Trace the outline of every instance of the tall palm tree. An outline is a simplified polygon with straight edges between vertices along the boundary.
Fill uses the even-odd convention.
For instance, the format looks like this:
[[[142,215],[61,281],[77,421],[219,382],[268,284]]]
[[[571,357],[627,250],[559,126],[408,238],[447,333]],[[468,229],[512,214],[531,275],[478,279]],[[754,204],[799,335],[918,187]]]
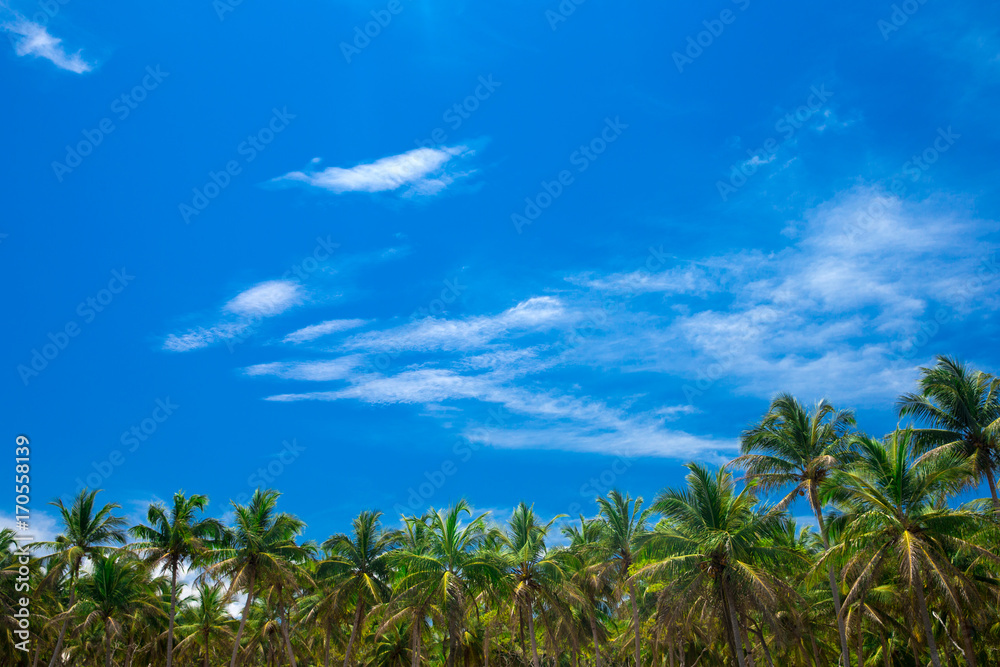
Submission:
[[[207,568],[203,577],[227,578],[231,581],[228,596],[240,590],[246,592],[246,601],[233,645],[230,667],[236,667],[240,643],[254,598],[257,584],[270,580],[294,578],[294,565],[307,555],[309,551],[294,542],[305,527],[304,522],[289,514],[276,511],[277,500],[281,494],[274,490],[257,489],[246,506],[233,503],[235,516],[234,525],[226,529],[219,544],[213,549],[213,564]],[[289,643],[287,647],[291,663],[296,662]]]
[[[732,475],[723,467],[713,474],[703,466],[690,462],[686,490],[664,490],[657,498],[653,506],[665,519],[657,526],[648,546],[658,558],[641,570],[651,575],[665,576],[684,591],[683,598],[689,603],[700,596],[722,621],[728,643],[739,667],[745,667],[743,636],[747,629],[740,619],[740,610],[753,610],[776,625],[774,610],[793,593],[774,572],[789,559],[802,558],[796,551],[782,544],[781,534],[784,529],[784,514],[768,508],[758,509],[759,502],[750,485],[737,492]]]
[[[165,582],[153,580],[146,565],[132,558],[128,552],[118,551],[107,556],[99,556],[93,560],[93,571],[80,579],[80,600],[60,616],[67,618],[82,617],[81,630],[100,622],[104,628],[105,667],[111,667],[113,651],[112,638],[123,630],[123,621],[135,612],[150,616],[163,614],[157,590],[165,587]]]
[[[633,500],[628,494],[624,495],[617,490],[612,490],[607,497],[597,499],[604,525],[602,533],[604,538],[600,544],[601,552],[614,570],[620,583],[627,588],[631,606],[634,634],[634,666],[641,666],[641,628],[635,579],[632,575],[631,568],[636,561],[642,546],[648,537],[648,521],[654,510],[650,509],[642,510],[643,500],[640,496]]]
[[[53,553],[44,559],[49,567],[49,576],[56,579],[69,572],[69,608],[76,603],[76,582],[85,559],[103,555],[111,548],[108,543],[122,545],[126,542],[126,520],[112,513],[121,507],[118,503],[108,503],[97,509],[95,499],[100,490],[89,491],[84,488],[74,499],[70,507],[66,507],[60,499],[49,503],[59,509],[63,532],[53,542],[42,542],[37,545]],[[67,616],[63,621],[49,665],[54,667],[61,654],[69,620]]]
[[[500,588],[504,585],[502,564],[489,552],[480,552],[479,548],[488,536],[483,514],[475,517],[467,524],[462,523],[462,516],[471,516],[471,507],[463,500],[447,510],[431,511],[423,518],[427,523],[426,536],[428,547],[425,553],[400,553],[399,560],[406,573],[398,582],[403,590],[410,591],[417,600],[421,598],[432,601],[445,617],[447,666],[454,667],[466,605],[476,591],[492,586]]]
[[[509,521],[503,542],[507,552],[511,591],[515,607],[522,611],[527,620],[532,653],[532,665],[536,667],[540,666],[534,620],[535,602],[541,598],[556,605],[556,595],[559,585],[566,576],[565,567],[566,559],[558,552],[551,552],[546,548],[545,539],[554,522],[566,515],[559,515],[543,525],[532,508],[522,501],[515,509]]]
[[[196,513],[203,512],[208,503],[208,497],[204,495],[194,495],[187,497],[179,490],[173,497],[173,507],[168,509],[161,503],[150,504],[147,514],[148,526],[140,524],[130,529],[130,534],[140,541],[129,546],[145,554],[146,563],[170,571],[171,580],[169,622],[167,641],[166,666],[173,667],[174,629],[177,599],[177,579],[179,570],[184,564],[205,555],[208,550],[207,540],[217,539],[223,527],[216,519],[209,518],[196,520]]]
[[[610,581],[599,555],[603,523],[597,519],[587,519],[580,514],[579,526],[571,525],[562,527],[562,534],[570,540],[569,550],[575,557],[575,562],[570,562],[569,575],[574,587],[581,592],[584,599],[583,610],[591,632],[594,654],[594,667],[601,667],[601,642],[602,634],[599,630],[600,625],[598,621],[601,605],[612,596]]]
[[[946,451],[937,456],[916,458],[917,436],[912,429],[894,431],[883,441],[865,436],[856,437],[854,444],[860,458],[836,477],[844,496],[838,503],[842,513],[837,519],[844,529],[843,551],[849,556],[845,570],[856,577],[845,599],[845,607],[866,595],[886,572],[899,572],[913,598],[933,665],[940,667],[941,662],[924,590],[929,585],[956,600],[967,598],[971,589],[963,573],[951,564],[949,554],[962,551],[1000,562],[996,554],[966,539],[967,535],[991,521],[990,517],[972,508],[952,509],[937,501],[942,494],[949,495],[965,485],[975,469],[975,463],[956,450]]]
[[[850,450],[846,437],[855,423],[853,412],[837,410],[825,400],[820,402],[810,411],[789,394],[779,394],[772,401],[764,418],[741,435],[741,454],[730,465],[746,470],[746,478],[763,491],[791,488],[790,492],[777,504],[777,509],[785,509],[796,497],[805,496],[817,521],[824,547],[829,548],[829,538],[824,522],[821,489],[831,473],[847,460]],[[850,667],[850,654],[841,606],[840,589],[831,563],[828,568],[828,576],[840,637],[842,666]]]
[[[228,612],[225,594],[221,586],[202,583],[197,588],[194,600],[183,606],[178,615],[178,625],[174,628],[181,638],[175,648],[180,660],[187,652],[197,650],[201,655],[204,667],[210,667],[210,660],[216,648],[222,650],[233,642],[235,621]]]
[[[919,381],[920,393],[906,393],[896,402],[900,417],[912,416],[927,423],[929,427],[914,429],[920,438],[917,451],[923,452],[933,448],[935,452],[955,451],[973,460],[975,479],[987,481],[995,510],[1000,511],[996,477],[1000,464],[1000,379],[981,371],[975,371],[951,357],[938,356],[936,366],[920,369],[921,375]]]
[[[355,613],[350,636],[345,653],[344,667],[349,666],[358,630],[369,607],[382,602],[391,594],[391,563],[389,555],[399,540],[398,532],[383,530],[381,522],[382,513],[378,511],[365,511],[353,520],[353,535],[341,534],[330,537],[323,545],[330,555],[320,565],[319,572],[330,571],[341,580],[340,587],[347,598],[353,598],[355,602]]]

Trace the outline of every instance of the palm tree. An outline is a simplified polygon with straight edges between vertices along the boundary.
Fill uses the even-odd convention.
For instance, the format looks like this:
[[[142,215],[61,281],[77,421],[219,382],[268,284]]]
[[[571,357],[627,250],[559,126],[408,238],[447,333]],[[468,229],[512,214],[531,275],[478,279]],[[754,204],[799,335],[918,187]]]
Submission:
[[[933,457],[913,458],[918,449],[916,433],[912,429],[896,430],[883,441],[864,436],[855,437],[854,445],[860,457],[851,467],[837,476],[837,483],[843,490],[843,497],[838,503],[842,512],[836,521],[843,525],[844,541],[836,548],[849,555],[845,570],[856,576],[845,600],[845,607],[867,595],[885,571],[898,572],[912,595],[933,664],[940,667],[941,662],[924,592],[926,584],[956,600],[968,599],[972,587],[962,572],[952,565],[948,555],[967,551],[975,556],[1000,562],[996,554],[964,537],[992,521],[988,515],[971,508],[954,510],[937,501],[941,495],[955,494],[975,471],[975,463],[956,450],[944,451]]]
[[[996,477],[1000,462],[1000,380],[982,371],[974,371],[951,357],[939,356],[933,368],[921,368],[920,393],[906,393],[896,402],[900,417],[912,416],[924,421],[930,426],[914,430],[919,436],[917,452],[921,453],[932,448],[934,452],[955,451],[973,460],[975,480],[987,480],[995,510],[1000,511]]]
[[[100,622],[104,627],[105,667],[111,667],[113,650],[112,637],[123,630],[123,620],[137,612],[150,616],[162,614],[157,589],[165,588],[165,582],[152,580],[147,567],[139,561],[133,560],[128,552],[119,551],[106,556],[99,556],[93,560],[93,571],[80,580],[80,600],[61,615],[68,620],[71,616],[82,617],[81,630]]]
[[[746,470],[747,480],[755,483],[763,491],[792,487],[790,492],[777,504],[777,509],[785,509],[796,497],[806,496],[818,524],[824,548],[829,548],[829,539],[823,517],[821,489],[832,472],[844,463],[849,454],[846,437],[856,422],[851,411],[839,411],[825,401],[820,401],[811,412],[789,394],[779,394],[771,403],[768,411],[762,420],[741,435],[741,454],[730,465]],[[828,568],[828,577],[840,636],[842,665],[850,667],[849,648],[841,608],[840,591],[831,562]]]
[[[599,629],[598,617],[603,600],[609,599],[612,593],[608,577],[602,561],[598,556],[601,544],[603,523],[597,519],[587,519],[580,514],[580,526],[570,525],[562,528],[562,534],[570,540],[569,550],[575,557],[575,562],[570,562],[569,575],[574,587],[582,593],[584,600],[584,610],[592,636],[594,655],[594,667],[601,667],[601,633]]]
[[[604,524],[601,548],[605,558],[616,573],[620,582],[627,587],[631,606],[634,634],[634,653],[635,667],[641,666],[641,626],[638,607],[638,598],[635,583],[635,578],[631,576],[631,569],[648,535],[647,525],[653,509],[642,510],[644,500],[640,497],[633,500],[629,495],[623,495],[617,490],[612,490],[607,497],[597,499]]]
[[[36,545],[52,552],[45,560],[49,567],[49,576],[56,580],[69,570],[69,608],[76,603],[76,583],[82,566],[86,558],[93,558],[109,552],[108,543],[126,544],[125,518],[113,515],[113,511],[122,507],[116,503],[109,503],[98,509],[95,508],[95,497],[100,490],[88,491],[84,489],[75,497],[71,506],[67,508],[60,499],[49,503],[59,508],[64,531],[52,542],[43,542]],[[48,667],[54,667],[61,654],[69,619],[65,617]]]
[[[546,547],[545,539],[554,522],[566,515],[559,515],[543,525],[531,507],[522,501],[515,509],[509,521],[503,543],[507,550],[506,555],[509,559],[512,597],[515,607],[521,610],[527,618],[531,645],[533,667],[540,667],[534,620],[534,609],[536,600],[543,598],[552,605],[557,604],[556,594],[557,588],[565,576],[565,558],[561,558],[559,552],[549,552]]]
[[[365,511],[353,520],[353,535],[340,534],[330,537],[322,546],[330,553],[324,562],[320,564],[319,572],[329,571],[342,580],[339,585],[347,596],[355,600],[355,614],[350,636],[345,653],[344,667],[348,667],[358,631],[368,607],[380,603],[390,595],[391,569],[389,554],[399,539],[397,531],[384,531],[381,524],[382,513],[378,511]]]
[[[447,667],[454,667],[459,643],[459,633],[466,605],[474,591],[492,587],[501,588],[504,583],[501,563],[488,552],[479,553],[478,548],[486,541],[487,533],[483,514],[474,518],[464,526],[461,520],[463,515],[471,516],[471,510],[467,502],[462,500],[451,508],[439,511],[432,510],[423,518],[427,523],[427,551],[422,553],[400,553],[398,559],[406,574],[399,581],[399,585],[416,599],[433,601],[445,617],[445,624],[447,631]]]
[[[166,666],[173,667],[174,630],[177,599],[177,578],[179,569],[186,563],[204,555],[208,549],[206,541],[218,537],[222,529],[221,524],[213,518],[196,520],[196,512],[203,512],[208,503],[208,496],[194,495],[187,497],[180,491],[173,496],[173,507],[169,510],[161,503],[150,504],[147,514],[148,526],[140,524],[130,529],[129,533],[140,541],[130,546],[134,549],[144,553],[148,564],[161,567],[170,572],[171,578],[169,624],[167,643]]]
[[[648,546],[659,558],[639,572],[665,576],[683,591],[682,598],[689,604],[700,596],[723,622],[728,643],[739,667],[745,667],[743,637],[747,627],[740,622],[740,610],[753,609],[775,626],[774,612],[784,597],[790,598],[794,593],[773,573],[789,560],[802,558],[796,551],[782,544],[781,534],[784,529],[784,514],[767,508],[757,509],[759,502],[749,485],[737,493],[732,475],[723,467],[714,474],[700,464],[688,463],[687,489],[662,491],[652,506],[665,517],[657,526]]]
[[[221,586],[203,583],[198,586],[196,593],[196,600],[184,605],[178,615],[178,624],[175,629],[178,635],[182,638],[175,647],[177,653],[180,658],[189,651],[197,649],[201,652],[204,667],[208,667],[215,648],[228,647],[234,637],[233,627],[236,623],[227,611],[226,598]]]
[[[257,585],[263,581],[294,578],[294,564],[305,557],[308,551],[294,542],[305,526],[304,522],[289,514],[276,512],[277,499],[281,494],[274,490],[257,489],[247,505],[232,503],[235,515],[234,526],[227,528],[212,554],[215,563],[207,568],[203,577],[228,578],[231,582],[227,596],[239,591],[245,591],[247,597],[233,646],[230,667],[236,667],[240,643],[254,598]],[[286,645],[290,660],[295,666],[295,659],[286,634]]]

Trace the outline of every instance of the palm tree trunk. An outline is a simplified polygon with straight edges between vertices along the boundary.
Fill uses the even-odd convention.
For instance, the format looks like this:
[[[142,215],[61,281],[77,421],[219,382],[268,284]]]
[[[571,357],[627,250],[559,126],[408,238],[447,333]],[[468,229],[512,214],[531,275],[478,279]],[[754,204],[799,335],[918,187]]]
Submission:
[[[331,627],[329,620],[328,618],[325,623],[324,644],[324,667],[330,667],[330,659]]]
[[[998,492],[995,478],[992,469],[987,467],[985,471],[985,474],[991,494],[994,508],[997,512],[1000,512],[1000,498],[998,498]]]
[[[205,630],[204,659],[203,667],[210,667],[209,660],[210,659],[209,642],[210,640],[208,627]]]
[[[282,598],[282,589],[279,585],[278,592],[278,614],[284,640],[291,667],[297,667],[296,659],[291,645],[288,625],[289,621],[288,614],[282,613],[285,611]]]
[[[171,594],[169,623],[167,639],[166,667],[172,667],[173,662],[174,629],[175,623],[177,582],[177,576],[178,564],[175,559],[171,564]]]
[[[251,606],[254,592],[255,575],[255,571],[251,571],[248,584],[247,593],[247,599],[243,611],[234,644],[231,660],[230,667],[236,667],[239,647]]]
[[[971,638],[971,632],[967,621],[965,617],[961,616],[958,621],[959,628],[962,638],[964,647],[965,659],[968,667],[977,667],[977,660]]]
[[[533,610],[532,605],[529,601],[527,612],[528,628],[532,652],[532,661],[533,667],[540,667],[540,663],[537,648],[537,644],[535,632],[535,626],[533,616]]]
[[[771,654],[767,645],[764,635],[758,624],[755,630],[755,633],[758,637],[762,645],[766,660],[769,666],[770,667],[774,667],[774,665]]]
[[[638,603],[636,594],[634,581],[629,580],[629,592],[632,611],[634,630],[635,634],[634,643],[634,649],[635,667],[639,667],[641,663],[640,661],[641,643],[641,628],[639,620]]]
[[[810,637],[813,654],[814,659],[816,667],[821,667],[820,655],[817,643],[814,634],[810,633]]]
[[[593,642],[594,645],[595,667],[601,667],[601,660],[599,638],[595,615],[590,614],[590,624],[592,632]]]
[[[745,662],[741,640],[740,628],[736,611],[728,584],[722,580],[722,587],[725,600],[725,605],[730,621],[732,636],[732,645],[737,661],[738,667],[745,667]]]
[[[920,573],[919,563],[914,574],[914,580],[912,586],[916,597],[918,609],[921,615],[927,637],[928,646],[931,656],[932,664],[936,667],[941,667],[940,657],[938,653],[936,641],[934,637],[933,630],[929,617],[923,590],[922,579]]]
[[[61,653],[69,621],[68,617],[62,624],[55,648],[48,667],[54,667]],[[72,568],[70,582],[70,590],[69,607],[72,608],[75,603],[75,595],[76,591],[75,584],[79,569],[81,563],[75,563]]]
[[[448,667],[454,667],[458,641],[458,633],[456,620],[454,617],[454,613],[451,613],[449,620],[449,635],[447,639],[448,645],[448,650],[447,663]]]
[[[483,663],[484,667],[489,667],[490,648],[489,639],[490,624],[487,622],[484,628],[483,653]],[[413,667],[419,667],[418,663],[415,663]]]
[[[105,667],[112,667],[112,654],[111,631],[111,627],[109,621],[105,620],[105,646],[106,650],[105,661]]]
[[[360,623],[363,610],[363,599],[359,592],[359,594],[356,606],[356,612],[349,641],[346,649],[345,656],[344,667],[348,667],[350,663],[350,657],[353,646]]]
[[[842,606],[839,587],[836,581],[832,564],[828,564],[828,575],[840,637],[841,651],[841,659],[843,667],[851,667],[848,641],[846,631],[845,622],[841,614]],[[825,549],[829,549],[829,543],[815,484],[810,484],[809,491],[810,503],[817,519],[820,535]]]

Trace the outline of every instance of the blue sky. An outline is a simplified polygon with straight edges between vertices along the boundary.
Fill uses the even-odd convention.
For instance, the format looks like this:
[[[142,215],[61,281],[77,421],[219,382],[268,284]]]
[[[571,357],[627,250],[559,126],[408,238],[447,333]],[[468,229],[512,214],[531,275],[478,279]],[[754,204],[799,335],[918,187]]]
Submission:
[[[862,428],[880,434],[896,425],[892,403],[936,354],[953,353],[984,369],[997,370],[998,104],[1000,17],[993,2],[803,3],[718,2],[689,7],[634,7],[608,2],[443,3],[409,0],[272,5],[207,1],[179,5],[8,1],[2,3],[6,202],[0,250],[10,314],[5,329],[4,427],[33,439],[35,505],[96,483],[131,512],[178,489],[210,494],[214,514],[259,483],[284,491],[283,506],[308,521],[310,538],[339,531],[360,509],[441,506],[466,496],[476,507],[501,511],[526,498],[543,514],[593,512],[592,497],[613,485],[647,497],[682,479],[683,460],[724,461],[741,432],[780,390],[857,409]]]

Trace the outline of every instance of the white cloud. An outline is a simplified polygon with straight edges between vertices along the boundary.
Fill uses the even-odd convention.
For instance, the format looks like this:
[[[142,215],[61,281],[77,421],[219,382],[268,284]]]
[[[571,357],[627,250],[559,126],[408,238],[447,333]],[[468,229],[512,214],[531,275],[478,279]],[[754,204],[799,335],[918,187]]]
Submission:
[[[359,164],[351,168],[329,167],[321,171],[302,172],[294,171],[277,178],[276,182],[289,181],[299,182],[336,193],[353,192],[367,192],[371,193],[401,190],[404,196],[437,194],[459,178],[470,175],[472,171],[462,171],[456,165],[474,155],[474,151],[466,146],[433,148],[417,148],[398,155],[382,158],[370,163]]]
[[[303,298],[302,287],[297,283],[286,280],[273,280],[260,283],[240,293],[225,305],[224,310],[240,315],[251,317],[268,317],[277,315],[302,302]]]
[[[251,376],[272,376],[286,379],[316,381],[324,381],[346,379],[352,376],[354,372],[363,362],[363,358],[359,355],[353,355],[330,360],[305,362],[274,362],[250,366],[244,370],[245,374]]]
[[[349,337],[343,344],[344,349],[372,352],[430,351],[434,350],[449,351],[481,348],[495,339],[515,336],[532,331],[548,330],[567,322],[569,314],[564,305],[557,297],[532,297],[495,316],[481,316],[457,320],[441,319],[430,317],[383,331],[368,332]]]
[[[11,34],[15,50],[18,56],[30,55],[47,59],[59,68],[76,73],[84,73],[89,71],[93,68],[93,64],[86,61],[82,58],[79,51],[69,55],[62,46],[62,40],[51,35],[45,26],[30,21],[15,14],[14,20],[0,25],[4,31]]]
[[[361,319],[335,319],[308,326],[295,331],[285,336],[282,342],[291,343],[301,343],[311,341],[323,336],[360,327],[365,325],[370,321]]]
[[[251,324],[246,322],[225,322],[208,328],[200,327],[178,334],[169,334],[164,341],[163,349],[175,352],[183,352],[206,347],[218,343],[237,338],[249,333],[252,329]]]
[[[163,350],[175,352],[184,352],[207,347],[219,343],[242,339],[250,336],[263,319],[279,315],[305,300],[304,290],[300,284],[286,280],[273,280],[259,283],[243,291],[226,303],[222,308],[223,319],[212,325],[198,327],[179,333],[170,334],[164,339]]]
[[[32,510],[27,518],[29,531],[22,531],[18,529],[16,518],[4,512],[0,512],[0,529],[9,528],[15,531],[18,536],[30,536],[33,542],[53,542],[61,531],[60,519],[56,516],[40,510]],[[40,555],[44,551],[39,551],[35,553]]]

